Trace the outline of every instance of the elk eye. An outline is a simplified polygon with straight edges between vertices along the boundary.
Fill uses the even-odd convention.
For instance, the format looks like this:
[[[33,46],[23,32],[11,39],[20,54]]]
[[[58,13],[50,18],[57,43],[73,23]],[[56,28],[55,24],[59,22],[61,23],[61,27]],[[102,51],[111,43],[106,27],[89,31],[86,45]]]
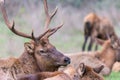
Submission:
[[[40,53],[44,53],[46,52],[42,49],[40,49]]]

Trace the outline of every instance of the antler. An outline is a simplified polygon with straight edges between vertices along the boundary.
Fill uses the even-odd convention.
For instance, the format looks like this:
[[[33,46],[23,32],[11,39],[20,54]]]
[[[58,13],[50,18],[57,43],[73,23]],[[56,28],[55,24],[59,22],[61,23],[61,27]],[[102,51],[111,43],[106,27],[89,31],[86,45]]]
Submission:
[[[48,27],[52,19],[57,12],[58,8],[56,6],[56,8],[50,16],[47,3],[47,0],[44,0],[44,7],[46,16],[46,20],[44,28],[47,29],[48,29]]]
[[[45,28],[46,32],[45,34],[39,36],[38,39],[42,38],[44,36],[46,38],[50,37],[52,34],[53,34],[59,29],[63,26],[63,23],[59,26],[52,29],[48,29],[48,27],[52,19],[57,12],[58,8],[57,8],[53,11],[51,15],[49,13],[48,9],[47,0],[44,0],[44,7],[46,16],[46,20],[44,28]]]
[[[4,20],[7,26],[11,31],[17,35],[21,36],[22,37],[28,38],[33,40],[36,41],[40,40],[43,36],[46,38],[47,38],[53,34],[59,29],[63,26],[63,23],[59,26],[52,29],[48,29],[48,27],[52,19],[56,13],[58,8],[55,9],[51,15],[49,13],[47,4],[47,0],[44,0],[44,7],[46,16],[45,27],[44,25],[45,31],[45,32],[39,36],[35,38],[34,35],[33,30],[31,34],[32,35],[28,35],[24,33],[20,32],[14,28],[15,25],[14,20],[12,24],[9,22],[8,18],[4,4],[4,0],[1,0],[0,3],[0,5],[2,12]]]
[[[14,20],[12,24],[9,22],[8,18],[4,4],[4,0],[1,0],[0,5],[2,12],[3,17],[5,22],[7,26],[11,31],[17,35],[27,38],[35,40],[33,39],[35,39],[33,31],[32,31],[31,35],[27,35],[27,34],[17,31],[14,27],[15,25]]]

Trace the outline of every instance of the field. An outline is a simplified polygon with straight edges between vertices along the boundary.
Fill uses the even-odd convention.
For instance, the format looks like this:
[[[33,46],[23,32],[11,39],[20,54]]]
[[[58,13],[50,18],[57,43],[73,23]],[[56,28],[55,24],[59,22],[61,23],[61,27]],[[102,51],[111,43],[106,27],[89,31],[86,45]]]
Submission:
[[[57,0],[51,0],[50,5],[55,4],[52,6],[50,6],[50,9],[52,9],[56,6],[54,5],[58,5],[59,10],[56,16],[51,23],[50,27],[52,27],[56,26],[62,22],[63,20],[64,24],[64,25],[60,30],[50,37],[50,42],[59,50],[65,53],[69,53],[82,51],[81,50],[84,39],[83,34],[83,20],[84,16],[91,12],[91,9],[92,8],[92,11],[94,11],[101,16],[105,16],[110,19],[114,26],[115,26],[115,30],[118,36],[119,36],[120,32],[120,23],[119,25],[120,17],[119,15],[120,11],[120,7],[119,0],[116,0],[116,2],[113,0],[92,0],[90,1],[94,1],[89,3],[85,0],[83,1],[84,3],[79,6],[73,6],[79,4],[75,4],[80,0],[76,0],[76,2],[76,3],[68,5],[67,1],[73,1],[74,3],[74,0],[65,0],[66,1],[66,5],[61,5],[62,3],[59,4],[59,1]],[[43,3],[38,4],[38,6],[34,6],[36,5],[32,3],[32,0],[30,1],[28,6],[27,3],[26,6],[21,6],[13,5],[16,6],[15,9],[13,7],[11,8],[10,4],[6,7],[8,7],[8,15],[11,21],[14,19],[16,26],[17,29],[28,34],[30,34],[32,30],[33,29],[35,33],[35,36],[37,36],[43,32],[44,32],[43,28],[45,19],[44,11],[43,10],[43,6],[40,5]],[[0,12],[0,53],[0,58],[5,58],[11,56],[13,56],[17,57],[21,55],[24,50],[24,43],[31,40],[27,39],[17,36],[10,31],[6,26],[4,23],[3,19]],[[112,72],[110,75],[105,77],[105,80],[120,80],[120,72]],[[19,0],[19,4],[21,4],[23,3]],[[36,1],[42,1],[40,0],[33,0]],[[52,3],[52,1],[55,2],[57,3]],[[64,0],[61,0],[62,1],[64,2]],[[30,4],[32,7],[29,6]],[[12,3],[12,4],[16,4],[14,3]],[[86,5],[86,7],[83,6]],[[10,3],[9,1],[7,2]],[[20,0],[22,1],[24,0]],[[96,5],[93,5],[94,4]],[[12,11],[14,12],[11,12]]]
[[[105,77],[105,80],[120,80],[120,72],[112,72],[110,75],[110,76]]]
[[[50,38],[51,43],[56,46],[56,48],[63,52],[68,53],[77,52],[81,51],[81,47],[83,42],[83,34],[78,31],[72,32],[69,34],[68,32],[66,35],[64,31],[63,33],[61,29],[60,31],[59,31],[54,35]],[[6,57],[12,56],[16,56],[16,57],[20,55],[21,55],[22,52],[24,47],[23,48],[23,43],[30,40],[22,38],[21,38],[17,36],[16,36],[9,31],[3,23],[4,28],[0,29],[1,34],[5,35],[9,35],[9,38],[4,36],[2,38],[1,36],[0,42],[1,46],[0,44],[0,52],[2,52],[0,55],[1,58]],[[107,76],[106,75],[105,80],[119,80],[120,78],[120,72],[113,72],[109,75],[111,76]],[[11,45],[11,47],[7,47],[10,45],[10,39],[13,40],[14,44],[15,45]],[[14,49],[13,48],[17,50],[13,51],[11,51]],[[62,32],[62,34],[58,33],[61,32]],[[9,50],[9,48],[12,49],[12,50]],[[12,52],[9,52],[10,51]],[[19,51],[21,52],[18,52]]]

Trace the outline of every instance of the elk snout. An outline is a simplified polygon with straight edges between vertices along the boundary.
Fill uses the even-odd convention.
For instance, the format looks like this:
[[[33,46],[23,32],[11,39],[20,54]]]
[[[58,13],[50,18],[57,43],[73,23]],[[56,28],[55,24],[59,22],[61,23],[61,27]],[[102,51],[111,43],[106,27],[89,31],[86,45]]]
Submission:
[[[65,57],[64,60],[64,61],[66,64],[70,64],[70,62],[71,62],[69,57]]]

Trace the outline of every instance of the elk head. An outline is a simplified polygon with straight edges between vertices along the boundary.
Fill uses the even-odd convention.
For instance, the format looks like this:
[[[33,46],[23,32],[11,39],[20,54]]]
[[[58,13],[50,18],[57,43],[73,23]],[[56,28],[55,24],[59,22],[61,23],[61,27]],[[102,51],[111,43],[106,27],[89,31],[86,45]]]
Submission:
[[[115,39],[111,37],[112,38],[108,38],[108,40],[104,40],[96,38],[96,40],[95,40],[98,44],[102,45],[104,49],[108,49],[109,48],[115,51],[120,50],[120,42],[117,38],[117,40],[113,40]]]
[[[119,38],[116,40],[115,41],[112,37],[111,41],[113,46],[111,47],[114,48],[116,51],[116,61],[120,62],[120,39]]]
[[[94,68],[92,68],[88,66],[83,63],[80,63],[78,69],[77,67],[77,71],[79,75],[81,78],[85,76],[83,75],[85,75],[90,72],[93,72],[93,74],[96,73],[100,73],[101,71],[104,67],[102,64],[101,66]],[[89,75],[88,74],[88,76],[89,76]]]
[[[106,50],[112,53],[111,55],[115,55],[116,57],[115,56],[116,61],[120,61],[120,40],[118,39],[115,40],[113,37],[109,38],[108,40],[104,40],[98,39],[96,38],[97,43],[101,45],[102,45],[103,50],[101,51],[105,52]]]
[[[67,57],[62,54],[64,53],[59,52],[49,41],[49,37],[53,34],[64,25],[62,24],[59,26],[52,29],[49,29],[48,26],[50,24],[51,20],[56,13],[57,11],[57,7],[55,10],[50,16],[48,12],[47,0],[44,0],[44,3],[45,13],[47,17],[46,18],[45,27],[44,25],[45,29],[45,32],[39,36],[37,37],[35,37],[33,31],[32,31],[31,35],[28,35],[24,33],[20,32],[14,28],[15,24],[13,20],[13,24],[10,23],[7,16],[5,8],[3,3],[5,2],[3,1],[0,2],[1,4],[1,8],[4,20],[9,29],[14,33],[19,36],[31,39],[32,40],[31,42],[27,42],[24,44],[25,48],[25,49],[29,55],[33,55],[36,60],[37,63],[41,70],[45,71],[45,70],[49,71],[53,71],[57,69],[58,69],[59,66],[65,66],[69,64],[70,64],[70,58]],[[53,70],[51,69],[54,68]]]

